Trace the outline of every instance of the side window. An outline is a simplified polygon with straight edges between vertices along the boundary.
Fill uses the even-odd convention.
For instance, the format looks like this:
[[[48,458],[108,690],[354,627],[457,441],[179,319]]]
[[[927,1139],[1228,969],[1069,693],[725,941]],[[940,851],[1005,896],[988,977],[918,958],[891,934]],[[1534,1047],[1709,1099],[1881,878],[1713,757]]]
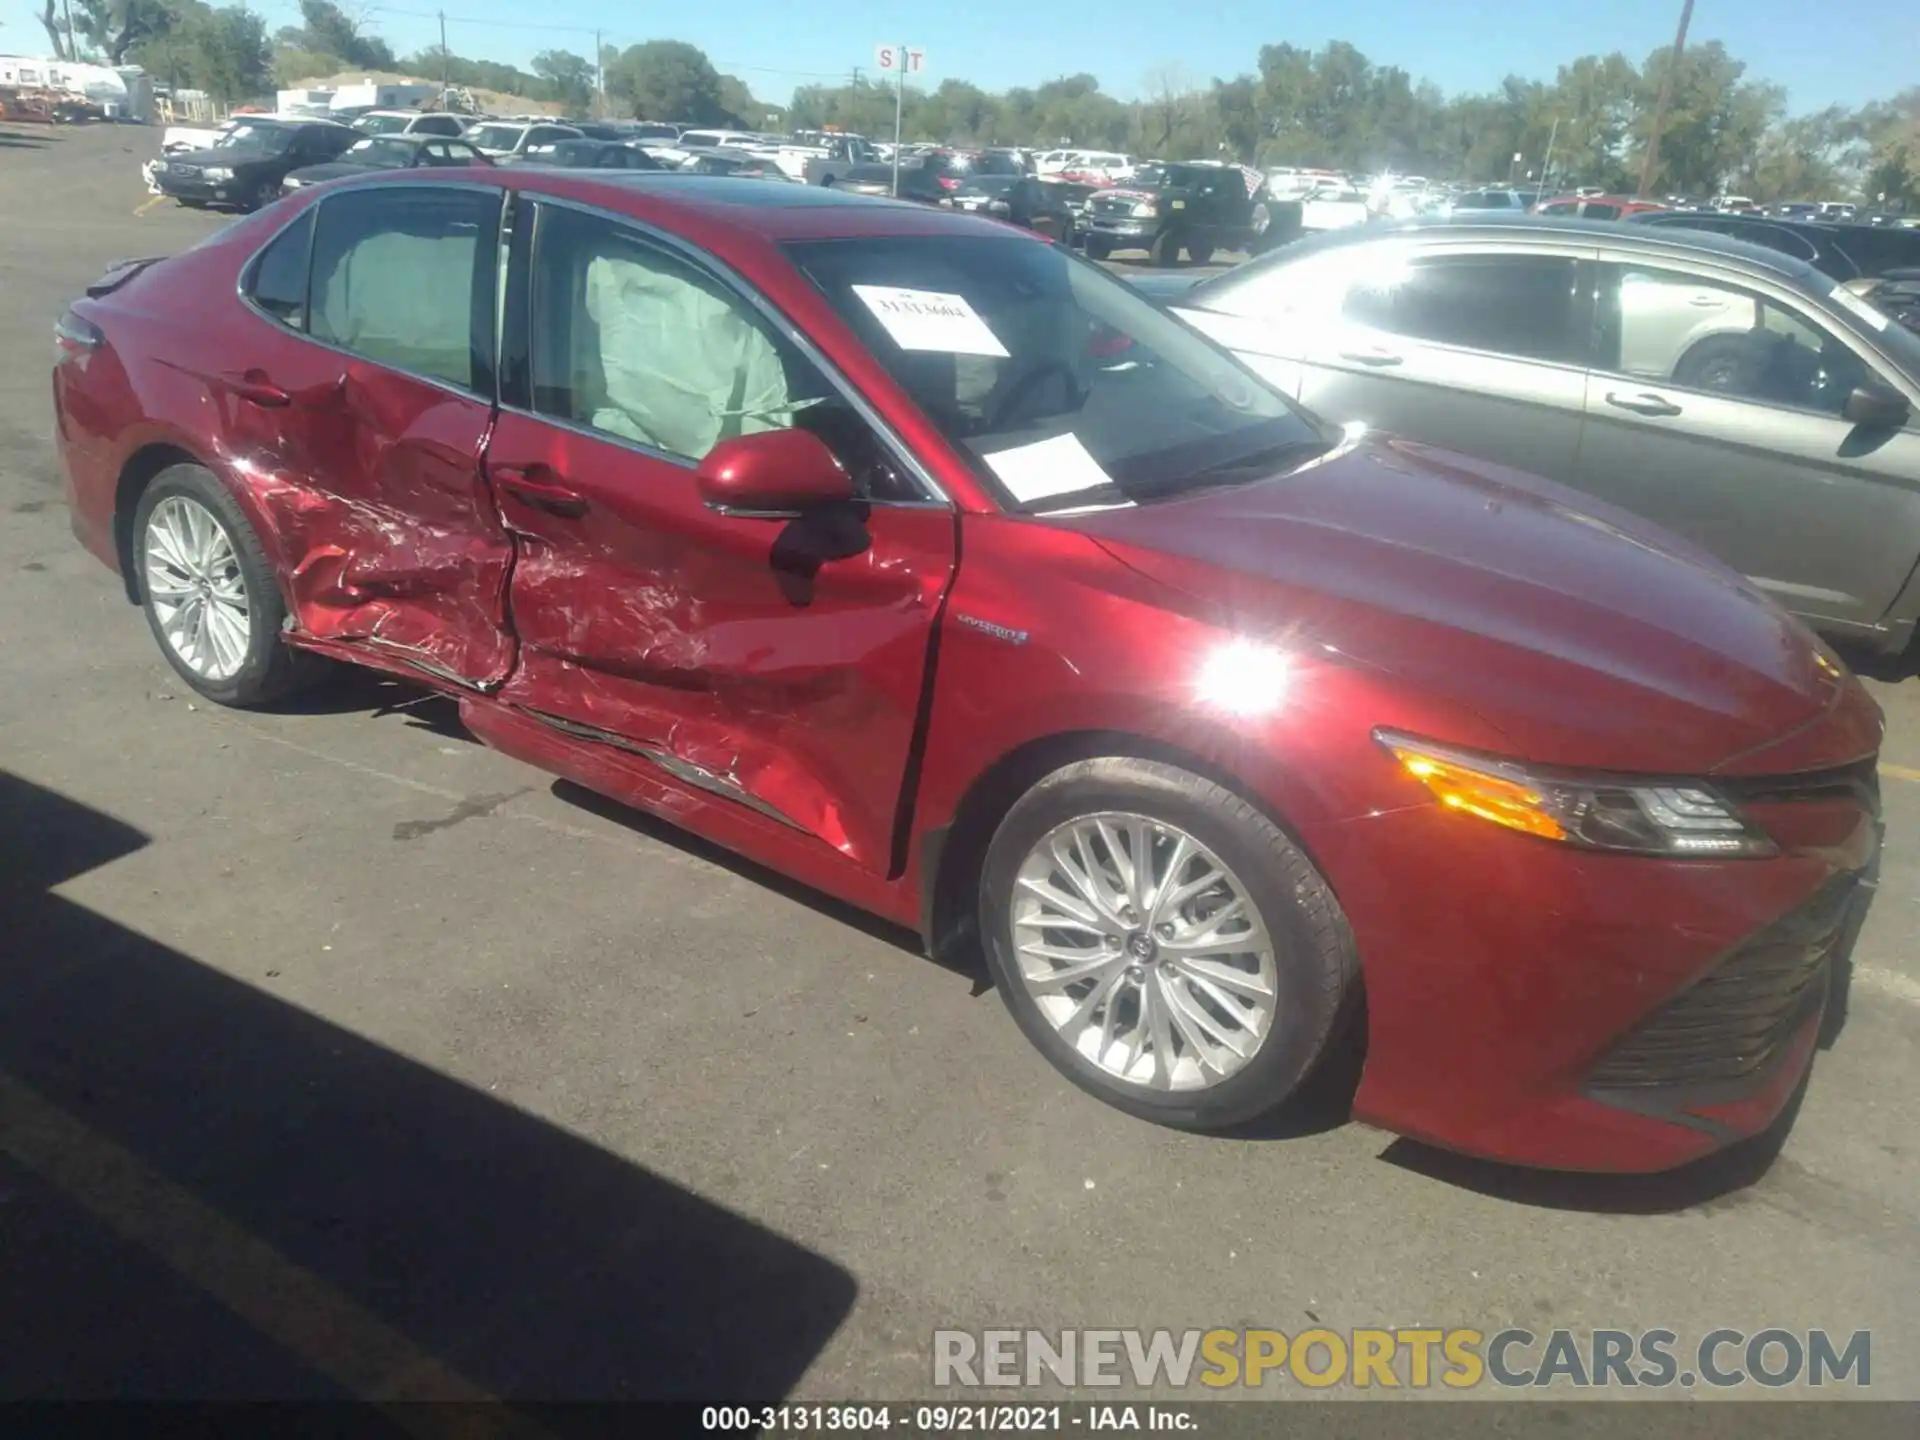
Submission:
[[[451,116],[444,117],[425,117],[419,123],[419,128],[431,134],[450,137],[460,134],[460,126],[458,121]]]
[[[314,210],[310,208],[276,237],[253,263],[245,285],[245,293],[256,306],[293,330],[305,329],[310,250],[314,229]]]
[[[802,427],[820,436],[839,457],[864,495],[879,500],[921,498],[914,483],[896,470],[883,445],[819,370],[742,297],[704,271],[611,221],[561,207],[543,206],[536,233],[532,271],[532,393],[534,410],[694,462],[726,438],[776,429]]]
[[[1751,291],[1713,279],[1653,268],[1621,267],[1612,326],[1617,332],[1617,372],[1649,382],[1839,416],[1853,388],[1873,377],[1860,356],[1817,321]]]
[[[1587,218],[1606,220],[1617,219],[1622,211],[1618,205],[1604,202],[1586,202],[1580,208],[1580,214]]]
[[[1382,285],[1359,279],[1347,293],[1344,314],[1349,321],[1408,338],[1546,362],[1582,363],[1583,343],[1575,322],[1577,268],[1574,259],[1553,256],[1488,254],[1435,257],[1418,261]]]
[[[1551,203],[1543,207],[1540,213],[1551,216],[1572,216],[1580,213],[1581,207],[1579,202],[1566,201]]]
[[[378,193],[367,191],[333,196],[321,204],[313,250],[310,333],[377,362],[488,395],[492,392],[492,342],[500,201],[498,194],[434,188],[402,189],[383,187]]]

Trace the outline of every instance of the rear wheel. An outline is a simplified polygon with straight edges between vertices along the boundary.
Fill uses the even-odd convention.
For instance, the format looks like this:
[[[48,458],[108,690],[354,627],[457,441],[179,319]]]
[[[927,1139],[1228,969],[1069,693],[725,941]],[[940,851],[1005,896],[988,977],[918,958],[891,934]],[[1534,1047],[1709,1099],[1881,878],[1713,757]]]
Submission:
[[[142,495],[134,515],[132,555],[141,600],[153,633],[169,663],[196,692],[218,704],[241,707],[263,704],[284,695],[324,671],[324,661],[290,650],[280,638],[287,615],[265,551],[243,513],[218,480],[203,467],[183,463],[161,472]]]
[[[1705,390],[1745,395],[1754,393],[1764,365],[1757,346],[1748,334],[1714,336],[1703,339],[1686,352],[1673,371],[1674,383]]]
[[[1327,1049],[1358,980],[1352,938],[1336,900],[1307,857],[1259,809],[1221,786],[1167,764],[1113,756],[1070,764],[1039,782],[1009,811],[989,845],[982,879],[980,919],[993,979],[1021,1028],[1049,1060],[1079,1086],[1129,1113],[1174,1126],[1208,1131],[1244,1122],[1280,1106],[1297,1090]]]

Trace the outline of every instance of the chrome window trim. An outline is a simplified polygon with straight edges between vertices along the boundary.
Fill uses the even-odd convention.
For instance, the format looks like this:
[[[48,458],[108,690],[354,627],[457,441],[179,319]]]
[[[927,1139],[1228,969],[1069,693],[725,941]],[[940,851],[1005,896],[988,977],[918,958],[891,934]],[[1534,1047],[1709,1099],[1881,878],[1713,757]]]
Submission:
[[[331,196],[323,196],[297,209],[245,260],[236,277],[236,296],[243,308],[284,334],[328,352],[366,363],[444,391],[459,398],[477,401],[499,410],[501,318],[505,292],[504,249],[498,249],[495,264],[496,297],[492,363],[493,394],[489,395],[444,379],[385,362],[313,335],[308,329],[294,329],[253,302],[247,291],[250,280],[265,253],[285,232],[312,214],[315,232],[308,245],[308,300],[311,296],[312,244],[318,233],[318,212]],[[501,196],[501,214],[497,229],[504,238],[507,201],[515,193],[507,187],[457,181],[424,183],[408,180],[391,187],[464,191]],[[331,195],[364,189],[365,185],[351,180]]]
[[[719,258],[670,232],[637,217],[590,203],[519,186],[516,193],[537,201],[543,211],[548,206],[580,212],[631,231],[645,242],[676,256],[743,298],[803,355],[879,437],[884,446],[926,492],[920,500],[868,500],[874,506],[916,509],[955,509],[951,498],[926,467],[864,396],[792,321],[743,276]],[[500,402],[499,410],[547,423],[677,465],[691,473],[700,463],[566,418]],[[537,261],[541,225],[536,222],[533,245],[529,252],[529,270]],[[531,279],[529,274],[528,321],[533,324]],[[505,335],[496,335],[496,356],[504,351]]]

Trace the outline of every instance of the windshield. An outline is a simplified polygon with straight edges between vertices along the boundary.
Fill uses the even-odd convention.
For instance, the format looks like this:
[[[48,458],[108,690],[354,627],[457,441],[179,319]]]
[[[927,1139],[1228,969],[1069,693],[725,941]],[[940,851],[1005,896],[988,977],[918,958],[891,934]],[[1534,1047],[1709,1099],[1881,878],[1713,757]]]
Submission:
[[[960,193],[971,194],[1005,194],[1017,183],[1019,177],[1011,174],[1003,175],[990,174],[971,176],[960,187]]]
[[[1163,186],[1172,183],[1169,171],[1165,166],[1151,163],[1142,165],[1135,169],[1127,183],[1128,188],[1151,188]]]
[[[1262,478],[1330,448],[1320,428],[1233,359],[1104,271],[1050,246],[1015,238],[946,235],[795,242],[785,247],[793,260],[929,418],[1014,508],[1033,511],[1090,503],[1154,500],[1200,487]]]
[[[403,132],[409,122],[408,117],[395,116],[367,115],[362,117],[354,122],[354,128],[370,135],[385,135]]]
[[[404,141],[386,137],[373,136],[356,142],[351,146],[342,158],[355,164],[392,168],[408,167],[414,163],[415,147]]]
[[[293,127],[242,121],[235,123],[229,131],[215,141],[215,148],[245,148],[277,153],[290,145],[294,132]]]
[[[514,125],[479,125],[466,133],[465,138],[478,147],[501,150],[511,150],[516,145],[526,127]]]

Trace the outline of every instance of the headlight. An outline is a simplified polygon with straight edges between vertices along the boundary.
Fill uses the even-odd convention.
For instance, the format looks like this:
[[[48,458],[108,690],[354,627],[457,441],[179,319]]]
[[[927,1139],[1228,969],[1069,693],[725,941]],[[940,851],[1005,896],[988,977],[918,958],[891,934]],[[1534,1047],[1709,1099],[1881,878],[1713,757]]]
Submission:
[[[1145,201],[1134,204],[1130,213],[1136,217],[1152,217],[1158,213],[1158,203],[1154,201]]]
[[[299,188],[306,184],[304,180],[293,177],[287,177],[283,183],[284,188],[290,190]]]
[[[1725,798],[1703,783],[1640,783],[1615,777],[1582,777],[1537,770],[1512,762],[1467,753],[1382,729],[1374,737],[1447,808],[1537,837],[1597,850],[1686,857],[1761,857],[1778,853],[1772,841]]]
[[[202,178],[210,182],[222,182],[231,180],[233,176],[232,168],[222,167],[208,167],[201,170]]]

